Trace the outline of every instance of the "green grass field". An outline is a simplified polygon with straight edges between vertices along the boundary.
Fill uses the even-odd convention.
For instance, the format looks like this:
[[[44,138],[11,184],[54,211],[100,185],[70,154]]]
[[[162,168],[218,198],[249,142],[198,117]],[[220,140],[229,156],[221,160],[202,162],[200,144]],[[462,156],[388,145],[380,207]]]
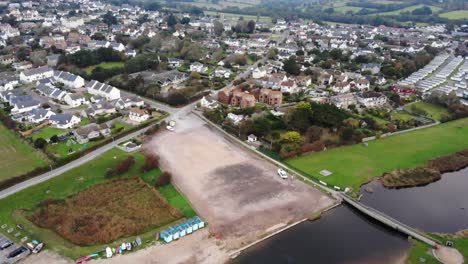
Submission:
[[[97,183],[106,181],[105,174],[108,168],[112,168],[116,163],[125,158],[129,154],[115,148],[94,159],[57,177],[24,190],[6,198],[0,200],[0,224],[6,224],[10,227],[14,227],[18,224],[23,225],[23,230],[16,229],[13,234],[19,231],[22,235],[17,240],[23,236],[27,236],[31,239],[38,239],[46,243],[48,249],[50,249],[62,255],[75,259],[84,255],[103,250],[104,245],[84,246],[77,246],[65,240],[52,230],[40,228],[32,224],[25,218],[25,214],[21,210],[28,210],[32,208],[39,202],[48,197],[56,199],[63,199]],[[172,206],[176,208],[186,216],[190,217],[195,214],[193,210],[183,196],[177,192],[171,184],[160,188],[160,192],[168,201]],[[144,160],[144,156],[138,152],[134,154],[136,163],[129,171],[120,177],[124,177],[139,176],[147,182],[152,183],[154,179],[160,175],[160,170],[154,170],[144,173],[139,170]],[[143,241],[149,240],[154,241],[154,234],[164,226],[159,228],[145,231],[141,236]],[[121,244],[124,241],[129,241],[129,239],[120,239],[111,245]],[[129,238],[134,239],[135,235]]]
[[[100,67],[104,69],[119,68],[125,67],[123,62],[104,62],[102,63],[84,68],[85,71],[89,76],[95,68]]]
[[[456,10],[458,11],[453,11],[439,14],[440,17],[446,18],[454,20],[461,19],[468,19],[468,10]]]
[[[449,114],[448,109],[441,106],[428,103],[421,101],[418,102],[404,107],[407,110],[411,111],[411,108],[413,105],[420,109],[424,110],[427,112],[427,116],[429,117],[437,120],[441,120],[444,115],[448,116]]]
[[[0,181],[2,181],[23,174],[32,170],[37,167],[43,166],[47,164],[48,160],[26,143],[23,143],[15,133],[6,127],[0,122]]]
[[[392,15],[398,15],[402,12],[410,12],[414,11],[414,10],[422,7],[426,5],[423,4],[418,4],[420,5],[415,5],[411,6],[401,9],[389,12],[384,12],[373,14],[371,15],[385,15],[383,16]],[[436,13],[442,10],[442,8],[434,6],[427,5],[426,6],[430,7],[433,13]]]
[[[414,118],[415,117],[405,112],[392,112],[391,115],[391,119],[393,120],[397,120],[397,119],[405,121],[408,121]]]
[[[352,187],[355,191],[359,189],[360,185],[380,176],[385,172],[391,171],[401,168],[410,168],[425,164],[429,159],[450,154],[463,149],[468,148],[468,118],[465,118],[433,127],[393,136],[369,142],[367,147],[361,144],[336,148],[287,160],[286,163],[292,167],[301,171],[312,178],[319,179],[329,184],[336,185],[342,187]],[[330,170],[333,174],[327,177],[323,177],[318,173],[322,170]]]
[[[225,18],[237,19],[242,16],[245,20],[252,20],[256,21],[257,20],[257,16],[249,15],[235,14],[231,13],[227,13],[211,11],[204,11],[205,15],[215,16],[223,14]],[[259,21],[270,23],[271,23],[271,18],[266,16],[260,16],[259,19]]]

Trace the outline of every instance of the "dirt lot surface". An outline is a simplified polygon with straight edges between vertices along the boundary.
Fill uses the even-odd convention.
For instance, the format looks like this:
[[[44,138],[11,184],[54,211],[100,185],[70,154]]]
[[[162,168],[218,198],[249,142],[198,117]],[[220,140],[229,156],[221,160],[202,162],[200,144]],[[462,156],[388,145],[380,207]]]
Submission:
[[[177,123],[175,132],[165,132],[157,135],[146,146],[147,150],[152,151],[160,156],[162,168],[172,172],[174,183],[183,194],[187,196],[194,208],[208,223],[211,232],[222,239],[225,249],[230,250],[236,249],[256,240],[267,233],[273,231],[271,227],[296,221],[331,205],[333,201],[318,191],[298,181],[290,179],[284,181],[276,174],[277,168],[273,165],[228,140],[218,131],[208,126],[196,116],[191,114]]]
[[[66,259],[53,252],[48,250],[44,250],[38,254],[32,254],[19,263],[24,264],[72,264],[75,262],[69,259]]]

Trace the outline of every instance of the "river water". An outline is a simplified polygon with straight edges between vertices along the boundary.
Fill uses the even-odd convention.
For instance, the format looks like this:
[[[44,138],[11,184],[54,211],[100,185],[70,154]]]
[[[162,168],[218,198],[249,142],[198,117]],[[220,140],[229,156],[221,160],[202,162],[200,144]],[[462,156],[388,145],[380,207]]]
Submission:
[[[291,228],[248,249],[241,253],[232,263],[267,263],[271,264],[282,263],[308,263],[327,264],[344,263],[348,264],[361,263],[402,263],[410,244],[405,236],[370,219],[346,205],[343,205],[326,213],[318,221],[308,221]],[[428,232],[436,232],[453,233],[462,229],[468,229],[468,168],[460,171],[444,174],[441,180],[422,187],[399,189],[385,189],[378,180],[366,185],[374,188],[374,193],[363,193],[362,202],[379,210],[406,224]]]
[[[350,263],[399,263],[410,246],[405,236],[391,230],[380,224],[370,220],[347,205],[342,205],[326,213],[318,220],[304,222],[266,240],[242,252],[232,263],[306,263],[327,264]]]
[[[468,229],[468,168],[465,169],[457,172],[445,173],[440,180],[425,186],[399,189],[387,189],[378,181],[374,181],[367,185],[374,189],[374,193],[368,193],[361,191],[363,195],[360,201],[410,226],[429,232],[454,233],[463,229]]]

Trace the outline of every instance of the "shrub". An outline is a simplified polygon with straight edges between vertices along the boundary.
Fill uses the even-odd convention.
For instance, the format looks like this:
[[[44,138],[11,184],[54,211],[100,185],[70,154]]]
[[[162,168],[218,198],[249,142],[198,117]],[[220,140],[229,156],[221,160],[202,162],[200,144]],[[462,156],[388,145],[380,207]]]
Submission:
[[[125,160],[121,161],[114,169],[116,175],[121,175],[125,173],[134,165],[135,161],[134,157],[132,156],[128,156]]]
[[[144,163],[141,168],[141,172],[146,172],[156,168],[159,166],[159,157],[155,155],[150,154],[146,154]]]
[[[41,138],[37,138],[34,142],[34,147],[38,149],[42,149],[47,145],[47,141],[45,139]]]
[[[172,177],[171,173],[167,172],[163,172],[156,180],[155,185],[157,187],[159,187],[167,185],[171,182]]]

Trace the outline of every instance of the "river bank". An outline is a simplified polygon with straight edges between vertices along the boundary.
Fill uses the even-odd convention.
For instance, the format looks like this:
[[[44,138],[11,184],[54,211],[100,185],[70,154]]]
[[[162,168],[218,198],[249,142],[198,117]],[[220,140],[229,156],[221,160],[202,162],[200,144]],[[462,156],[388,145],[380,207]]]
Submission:
[[[408,169],[400,169],[384,174],[380,179],[384,186],[388,188],[398,188],[422,186],[440,180],[442,173],[458,171],[467,167],[468,165],[468,149],[466,149],[461,151],[448,155],[429,160],[426,166],[424,166]]]

